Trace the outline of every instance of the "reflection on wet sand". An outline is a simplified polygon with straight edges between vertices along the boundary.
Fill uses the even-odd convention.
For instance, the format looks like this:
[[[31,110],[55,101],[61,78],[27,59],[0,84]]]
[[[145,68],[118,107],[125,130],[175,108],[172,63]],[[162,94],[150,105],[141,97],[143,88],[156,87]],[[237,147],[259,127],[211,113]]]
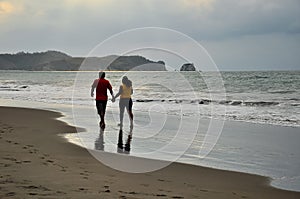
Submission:
[[[95,149],[98,150],[103,150],[104,152],[104,129],[103,131],[100,127],[100,131],[99,136],[95,141]]]
[[[131,149],[132,133],[132,127],[128,133],[127,139],[125,144],[123,144],[123,130],[119,130],[118,140],[117,147],[117,151],[118,153],[122,153],[129,154]],[[105,131],[100,128],[99,136],[98,137],[95,141],[95,148],[96,150],[100,150],[105,151],[104,133],[104,132]]]
[[[130,133],[129,131],[125,145],[123,145],[123,130],[119,130],[118,142],[117,147],[117,152],[120,153],[125,153],[129,154],[130,152],[131,147],[132,135],[132,129],[130,129]]]

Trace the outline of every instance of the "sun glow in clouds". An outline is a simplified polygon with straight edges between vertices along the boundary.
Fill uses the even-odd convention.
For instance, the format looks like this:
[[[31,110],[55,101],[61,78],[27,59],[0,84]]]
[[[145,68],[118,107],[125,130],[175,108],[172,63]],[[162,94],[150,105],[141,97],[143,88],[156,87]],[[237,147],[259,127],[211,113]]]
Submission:
[[[3,24],[1,23],[6,23],[11,15],[16,12],[16,8],[12,3],[5,1],[0,1],[0,23]]]
[[[14,11],[14,7],[11,3],[7,2],[3,1],[5,2],[0,2],[0,15],[4,14],[8,14],[13,12]]]
[[[3,23],[10,23],[8,22],[12,19],[10,18],[16,17],[22,13],[23,11],[23,5],[22,7],[21,3],[17,3],[14,1],[11,2],[7,1],[2,1],[0,0],[0,22]]]

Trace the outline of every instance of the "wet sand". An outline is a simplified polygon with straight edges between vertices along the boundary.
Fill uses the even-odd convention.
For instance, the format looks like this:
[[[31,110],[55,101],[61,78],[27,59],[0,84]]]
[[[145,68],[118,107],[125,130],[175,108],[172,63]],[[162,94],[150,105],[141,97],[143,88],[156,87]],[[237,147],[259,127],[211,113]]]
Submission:
[[[133,174],[117,171],[102,164],[97,160],[86,150],[70,143],[57,134],[76,132],[76,128],[70,126],[63,122],[55,119],[63,116],[59,113],[40,110],[18,108],[0,107],[0,151],[1,155],[0,164],[1,171],[0,178],[0,198],[276,198],[300,198],[300,193],[276,189],[269,186],[269,178],[236,172],[225,171],[184,164],[174,163],[163,169],[153,172],[141,174]],[[122,157],[117,154],[106,154],[112,158]],[[155,161],[138,159],[147,163],[155,163]]]

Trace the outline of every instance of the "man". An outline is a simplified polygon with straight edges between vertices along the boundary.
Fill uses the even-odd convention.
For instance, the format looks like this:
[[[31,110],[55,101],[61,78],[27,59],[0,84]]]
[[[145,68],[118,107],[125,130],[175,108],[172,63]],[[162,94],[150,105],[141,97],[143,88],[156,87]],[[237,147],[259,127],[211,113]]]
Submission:
[[[94,90],[96,87],[96,105],[97,111],[100,117],[100,122],[99,124],[101,129],[103,129],[105,128],[105,124],[104,119],[106,108],[108,98],[107,93],[107,89],[109,90],[113,100],[114,100],[114,97],[112,87],[109,81],[105,79],[105,72],[100,71],[99,74],[99,79],[94,80],[94,81],[91,87],[91,97],[94,97]]]

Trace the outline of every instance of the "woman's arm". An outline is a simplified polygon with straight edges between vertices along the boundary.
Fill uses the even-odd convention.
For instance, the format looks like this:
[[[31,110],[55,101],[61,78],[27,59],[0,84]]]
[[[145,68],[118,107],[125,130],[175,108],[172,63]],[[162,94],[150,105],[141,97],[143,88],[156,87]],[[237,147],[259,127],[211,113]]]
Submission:
[[[122,86],[120,86],[119,91],[115,96],[114,98],[116,98],[120,96],[123,91]]]

